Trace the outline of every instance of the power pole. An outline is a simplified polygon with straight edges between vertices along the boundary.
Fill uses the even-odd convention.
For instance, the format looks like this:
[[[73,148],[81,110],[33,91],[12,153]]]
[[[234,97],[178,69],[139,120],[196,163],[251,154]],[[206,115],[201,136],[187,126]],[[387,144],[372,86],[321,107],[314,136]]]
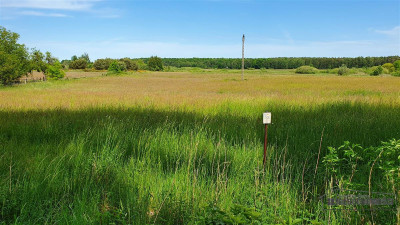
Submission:
[[[245,36],[243,33],[242,42],[242,80],[244,80],[244,48]]]

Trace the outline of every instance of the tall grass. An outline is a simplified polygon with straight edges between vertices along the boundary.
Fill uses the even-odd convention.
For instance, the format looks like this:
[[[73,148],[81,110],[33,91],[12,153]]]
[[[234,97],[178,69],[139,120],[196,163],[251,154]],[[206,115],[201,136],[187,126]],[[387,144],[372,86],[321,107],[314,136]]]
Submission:
[[[231,216],[234,204],[254,209],[262,215],[260,221],[267,224],[285,223],[291,219],[300,218],[304,223],[315,222],[348,223],[348,217],[339,212],[327,212],[318,203],[318,196],[324,193],[326,179],[322,170],[315,173],[319,150],[322,156],[326,155],[327,146],[339,146],[346,140],[367,146],[379,145],[381,141],[400,137],[400,105],[384,103],[334,102],[321,104],[303,105],[271,101],[260,104],[242,101],[227,101],[221,104],[196,111],[192,108],[126,107],[98,107],[72,110],[64,109],[12,110],[0,110],[0,223],[31,224],[109,224],[184,224],[203,223],[212,217],[210,209],[215,208]],[[262,167],[263,127],[261,123],[261,113],[266,109],[273,111],[273,123],[269,130],[269,155],[266,171]],[[396,218],[393,212],[374,216],[375,221],[395,225]],[[351,216],[352,223],[364,223],[371,220],[370,213],[361,213]]]

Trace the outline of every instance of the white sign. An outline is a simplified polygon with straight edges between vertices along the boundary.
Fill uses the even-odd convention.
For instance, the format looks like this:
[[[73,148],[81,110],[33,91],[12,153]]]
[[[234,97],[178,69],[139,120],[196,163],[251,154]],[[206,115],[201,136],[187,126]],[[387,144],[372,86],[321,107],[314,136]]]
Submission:
[[[271,112],[266,112],[264,113],[263,114],[263,124],[271,124]]]

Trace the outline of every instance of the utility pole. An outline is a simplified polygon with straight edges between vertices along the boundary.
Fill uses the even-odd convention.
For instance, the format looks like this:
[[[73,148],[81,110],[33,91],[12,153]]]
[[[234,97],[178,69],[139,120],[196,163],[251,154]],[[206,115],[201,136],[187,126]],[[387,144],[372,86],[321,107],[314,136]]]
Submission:
[[[245,36],[243,33],[242,42],[242,80],[244,80],[244,48]]]

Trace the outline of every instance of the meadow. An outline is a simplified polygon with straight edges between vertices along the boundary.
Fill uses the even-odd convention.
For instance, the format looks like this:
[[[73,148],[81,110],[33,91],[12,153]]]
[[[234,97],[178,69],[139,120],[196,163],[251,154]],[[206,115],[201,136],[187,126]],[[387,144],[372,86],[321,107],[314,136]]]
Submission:
[[[104,76],[103,72],[87,74],[80,72],[67,73],[68,80],[40,82],[0,88],[0,223],[9,224],[399,224],[399,189],[397,171],[385,173],[384,166],[399,166],[399,161],[393,161],[367,160],[375,149],[391,149],[378,158],[387,159],[397,157],[400,151],[400,96],[400,78],[391,76],[338,76],[322,73],[307,75],[294,74],[294,70],[248,70],[242,82],[239,70],[194,69],[170,72],[133,72],[128,74]],[[394,194],[396,204],[385,211],[326,210],[319,197],[327,193],[330,187],[355,188],[362,191],[388,192]],[[262,163],[264,128],[262,124],[262,112],[272,111],[272,123],[269,127],[267,164],[264,170]],[[344,155],[336,154],[337,160],[329,147],[354,151],[352,155],[361,154],[357,161],[346,164]],[[359,145],[351,145],[340,148],[346,141]],[[348,170],[354,174],[348,183]],[[338,169],[332,170],[332,161]]]

